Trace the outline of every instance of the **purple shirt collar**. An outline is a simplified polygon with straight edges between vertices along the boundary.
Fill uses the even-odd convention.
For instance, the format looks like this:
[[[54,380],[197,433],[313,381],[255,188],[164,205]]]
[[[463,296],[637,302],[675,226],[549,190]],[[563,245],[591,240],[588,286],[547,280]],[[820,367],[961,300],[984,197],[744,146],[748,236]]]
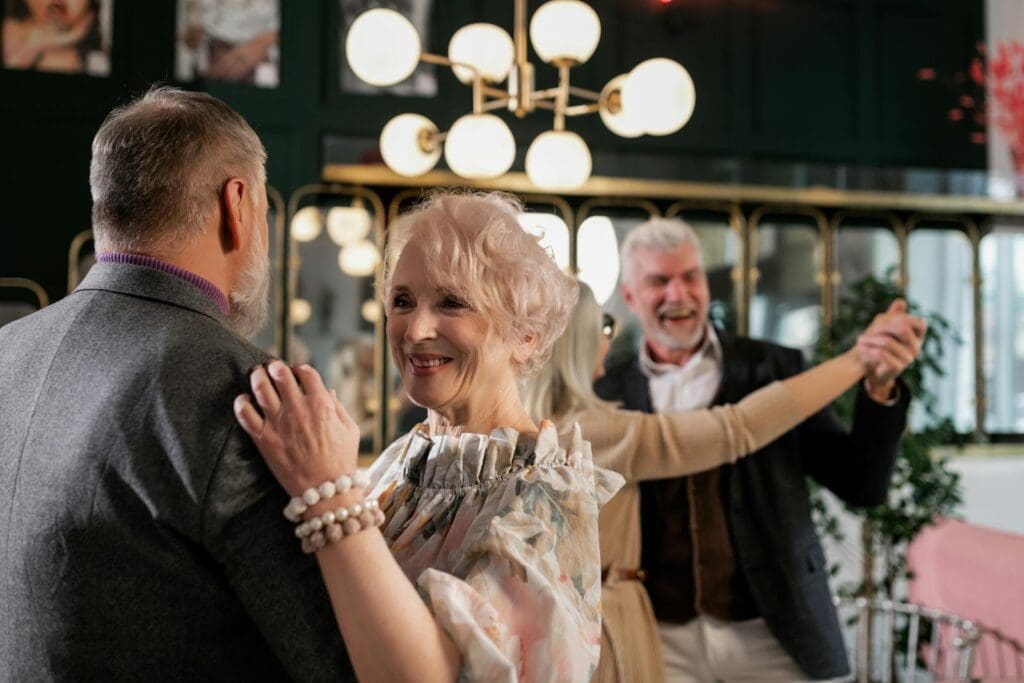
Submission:
[[[219,308],[223,315],[228,316],[230,312],[230,304],[224,293],[211,282],[196,274],[173,265],[148,256],[136,254],[117,252],[105,252],[97,255],[96,261],[100,263],[118,263],[135,265],[155,269],[179,277],[193,284]]]

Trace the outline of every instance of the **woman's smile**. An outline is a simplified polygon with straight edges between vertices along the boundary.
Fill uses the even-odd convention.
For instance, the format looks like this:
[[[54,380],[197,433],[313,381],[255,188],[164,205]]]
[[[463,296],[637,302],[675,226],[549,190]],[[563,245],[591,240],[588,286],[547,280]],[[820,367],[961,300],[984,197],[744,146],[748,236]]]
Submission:
[[[411,372],[415,375],[420,376],[428,376],[437,374],[441,372],[451,364],[453,358],[432,354],[409,354],[407,358],[409,362]]]

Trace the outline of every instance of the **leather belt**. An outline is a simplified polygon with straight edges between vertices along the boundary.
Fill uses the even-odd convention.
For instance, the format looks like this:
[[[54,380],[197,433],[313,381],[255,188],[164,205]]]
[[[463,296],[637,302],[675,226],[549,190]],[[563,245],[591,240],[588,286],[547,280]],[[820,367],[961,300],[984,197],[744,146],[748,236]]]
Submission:
[[[633,569],[614,568],[616,569],[602,568],[602,583],[608,582],[609,578],[614,581],[635,581],[642,582],[646,580],[647,576],[647,571],[641,568]]]

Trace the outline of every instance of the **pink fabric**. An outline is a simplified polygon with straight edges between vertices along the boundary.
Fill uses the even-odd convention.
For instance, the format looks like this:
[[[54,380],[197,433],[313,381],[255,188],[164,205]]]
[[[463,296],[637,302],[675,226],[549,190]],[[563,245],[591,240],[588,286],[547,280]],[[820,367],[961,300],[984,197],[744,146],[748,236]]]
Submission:
[[[908,563],[913,576],[909,591],[910,601],[973,620],[1024,645],[1024,556],[1024,535],[1013,534],[954,520],[947,520],[922,532],[912,543],[908,553]],[[982,639],[975,657],[973,676],[994,676],[999,674],[997,643],[987,636]],[[1012,652],[1003,645],[1002,655],[1010,674],[1015,673]]]

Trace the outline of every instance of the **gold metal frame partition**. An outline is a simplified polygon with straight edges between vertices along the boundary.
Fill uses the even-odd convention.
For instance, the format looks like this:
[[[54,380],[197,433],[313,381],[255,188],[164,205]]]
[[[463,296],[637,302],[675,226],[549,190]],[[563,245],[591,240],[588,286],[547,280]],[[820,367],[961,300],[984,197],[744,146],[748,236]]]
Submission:
[[[36,298],[39,304],[39,309],[45,308],[50,303],[48,295],[43,287],[35,281],[27,278],[17,277],[0,277],[0,288],[22,289],[30,291]]]
[[[70,244],[68,255],[68,268],[67,293],[70,294],[81,282],[82,276],[80,272],[80,260],[82,250],[87,243],[93,240],[93,232],[90,228],[82,231],[75,235]]]
[[[291,303],[293,299],[298,269],[297,257],[293,253],[294,241],[291,237],[291,221],[305,197],[320,196],[358,197],[370,203],[374,213],[374,242],[382,254],[385,242],[385,205],[378,194],[361,186],[330,183],[318,183],[301,186],[291,194],[287,203],[286,221],[281,232],[279,253],[285,270],[284,275],[279,278],[279,294],[282,305],[279,310],[278,326],[281,330],[281,357],[287,360],[292,329],[290,318]],[[383,449],[387,419],[386,360],[387,349],[382,315],[378,315],[374,323],[374,374],[377,379],[377,399],[379,407],[376,414],[373,432],[373,451],[378,455]],[[383,274],[383,258],[378,262],[374,275],[374,299],[380,301],[380,286]]]
[[[743,237],[741,256],[745,263],[741,274],[743,286],[736,294],[744,299],[738,311],[742,333],[748,333],[749,301],[755,291],[759,273],[753,260],[757,226],[766,215],[808,216],[818,228],[819,248],[824,249],[817,276],[820,281],[823,323],[829,323],[833,314],[838,286],[838,232],[846,220],[862,218],[890,225],[897,236],[899,283],[904,289],[908,285],[907,248],[910,232],[926,220],[954,226],[966,233],[971,243],[974,282],[975,396],[978,434],[983,434],[985,400],[981,358],[982,343],[979,254],[980,240],[994,217],[1024,218],[1024,201],[1003,201],[983,197],[840,190],[828,188],[797,188],[615,178],[593,176],[581,187],[561,193],[561,197],[579,200],[570,243],[572,266],[576,268],[576,231],[590,209],[608,201],[614,205],[654,207],[655,215],[661,214],[655,202],[670,201],[666,215],[685,210],[729,211],[731,222]],[[442,171],[433,171],[413,179],[400,176],[382,166],[350,165],[326,165],[323,170],[324,180],[400,190],[395,199],[407,192],[418,194],[429,188],[449,186],[527,194],[541,192],[523,173],[509,173],[497,179],[470,180]],[[985,230],[978,229],[979,219],[984,221]]]

